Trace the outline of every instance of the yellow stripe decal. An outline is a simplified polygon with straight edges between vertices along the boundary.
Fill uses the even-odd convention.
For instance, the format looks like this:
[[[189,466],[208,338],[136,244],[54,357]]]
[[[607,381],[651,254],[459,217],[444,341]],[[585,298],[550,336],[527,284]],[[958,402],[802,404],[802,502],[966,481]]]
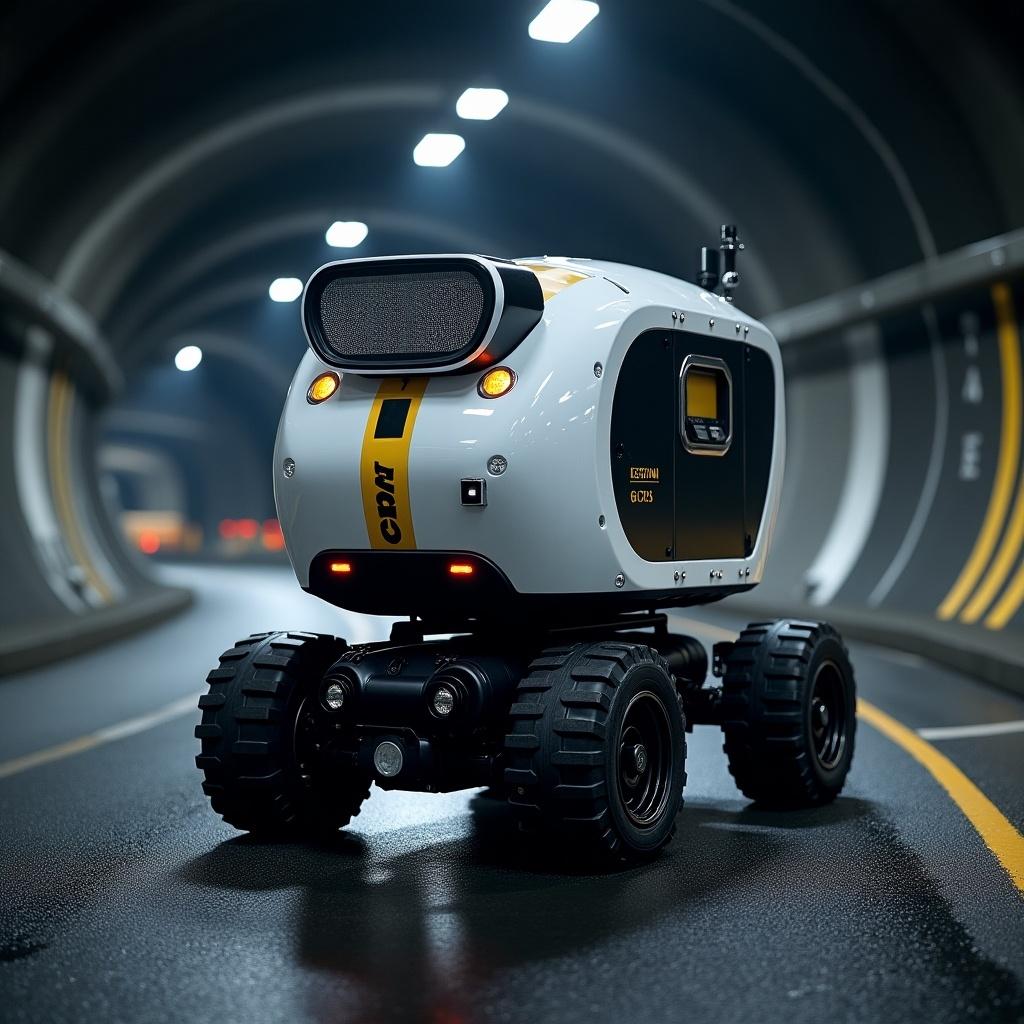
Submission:
[[[865,700],[858,699],[858,716],[868,722],[922,764],[942,786],[964,814],[1019,890],[1024,893],[1024,838],[985,795],[953,762],[913,731]]]
[[[958,578],[937,611],[938,617],[945,620],[953,619],[970,595],[989,562],[1003,527],[1016,478],[1021,446],[1021,354],[1013,313],[1010,289],[1004,282],[992,286],[992,296],[996,311],[1002,382],[1002,420],[1000,444],[993,489],[982,525],[973,549]]]
[[[361,453],[360,478],[364,513],[370,547],[375,549],[408,550],[416,547],[409,491],[408,463],[412,435],[419,407],[428,382],[428,378],[387,378],[381,382],[366,424]]]

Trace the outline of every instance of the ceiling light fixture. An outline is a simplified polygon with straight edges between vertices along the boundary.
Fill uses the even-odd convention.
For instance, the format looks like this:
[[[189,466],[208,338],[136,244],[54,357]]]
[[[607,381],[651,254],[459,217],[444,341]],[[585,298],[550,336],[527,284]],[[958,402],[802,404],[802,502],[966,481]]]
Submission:
[[[445,167],[449,165],[461,154],[465,147],[465,141],[459,134],[429,133],[422,138],[413,151],[413,159],[418,166]]]
[[[268,293],[272,301],[284,303],[295,301],[301,294],[303,290],[303,282],[297,278],[287,277],[285,278],[276,278],[269,286]]]
[[[504,90],[493,88],[467,88],[458,99],[456,105],[456,112],[460,118],[478,120],[492,120],[508,103],[509,99],[508,95]]]
[[[366,224],[358,221],[336,221],[328,229],[325,235],[326,243],[332,247],[345,248],[354,248],[361,244],[367,236],[368,228]]]
[[[181,348],[176,354],[174,358],[174,362],[177,369],[182,372],[189,372],[195,369],[201,363],[203,354],[202,351],[198,346],[192,345],[188,345]]]
[[[599,14],[599,5],[591,0],[551,0],[529,24],[528,31],[531,38],[538,40],[559,43],[568,43]]]

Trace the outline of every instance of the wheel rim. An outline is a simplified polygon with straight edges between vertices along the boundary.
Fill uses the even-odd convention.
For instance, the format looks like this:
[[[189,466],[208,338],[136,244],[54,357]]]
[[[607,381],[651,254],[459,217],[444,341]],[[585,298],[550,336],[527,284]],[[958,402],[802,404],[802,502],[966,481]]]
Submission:
[[[827,661],[818,668],[813,681],[809,713],[812,741],[816,759],[823,770],[832,770],[841,762],[846,748],[848,721],[846,690],[840,668],[833,662]]]
[[[668,713],[661,699],[649,691],[642,691],[632,698],[626,708],[619,734],[617,783],[621,803],[629,820],[638,828],[648,828],[658,821],[664,812],[670,792],[673,754]]]

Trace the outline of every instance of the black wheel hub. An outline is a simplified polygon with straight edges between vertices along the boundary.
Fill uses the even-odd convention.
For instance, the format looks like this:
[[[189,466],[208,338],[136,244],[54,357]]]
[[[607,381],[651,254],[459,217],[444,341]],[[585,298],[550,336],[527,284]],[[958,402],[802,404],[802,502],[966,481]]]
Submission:
[[[668,714],[661,699],[649,690],[635,695],[628,704],[621,726],[618,743],[618,791],[623,808],[632,824],[639,828],[649,828],[659,820],[665,811],[671,786],[673,755]]]
[[[834,662],[828,661],[820,666],[815,675],[811,692],[810,711],[810,722],[813,750],[820,767],[826,770],[833,770],[841,762],[846,746],[849,721],[844,680],[839,668]]]

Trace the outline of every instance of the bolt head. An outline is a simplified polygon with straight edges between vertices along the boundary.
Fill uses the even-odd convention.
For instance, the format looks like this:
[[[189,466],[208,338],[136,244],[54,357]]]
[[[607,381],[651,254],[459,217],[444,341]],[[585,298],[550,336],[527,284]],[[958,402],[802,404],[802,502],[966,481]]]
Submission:
[[[623,588],[625,581],[624,574],[620,573],[615,576],[614,583],[617,588]]]
[[[287,478],[291,478],[295,475],[296,466],[295,461],[289,457],[284,459],[282,467],[283,475]]]
[[[382,777],[389,778],[396,776],[402,769],[404,758],[401,748],[394,741],[386,740],[378,745],[374,752],[373,759],[375,769]]]
[[[593,368],[594,377],[600,379],[603,374],[603,365],[599,362],[595,362]]]

